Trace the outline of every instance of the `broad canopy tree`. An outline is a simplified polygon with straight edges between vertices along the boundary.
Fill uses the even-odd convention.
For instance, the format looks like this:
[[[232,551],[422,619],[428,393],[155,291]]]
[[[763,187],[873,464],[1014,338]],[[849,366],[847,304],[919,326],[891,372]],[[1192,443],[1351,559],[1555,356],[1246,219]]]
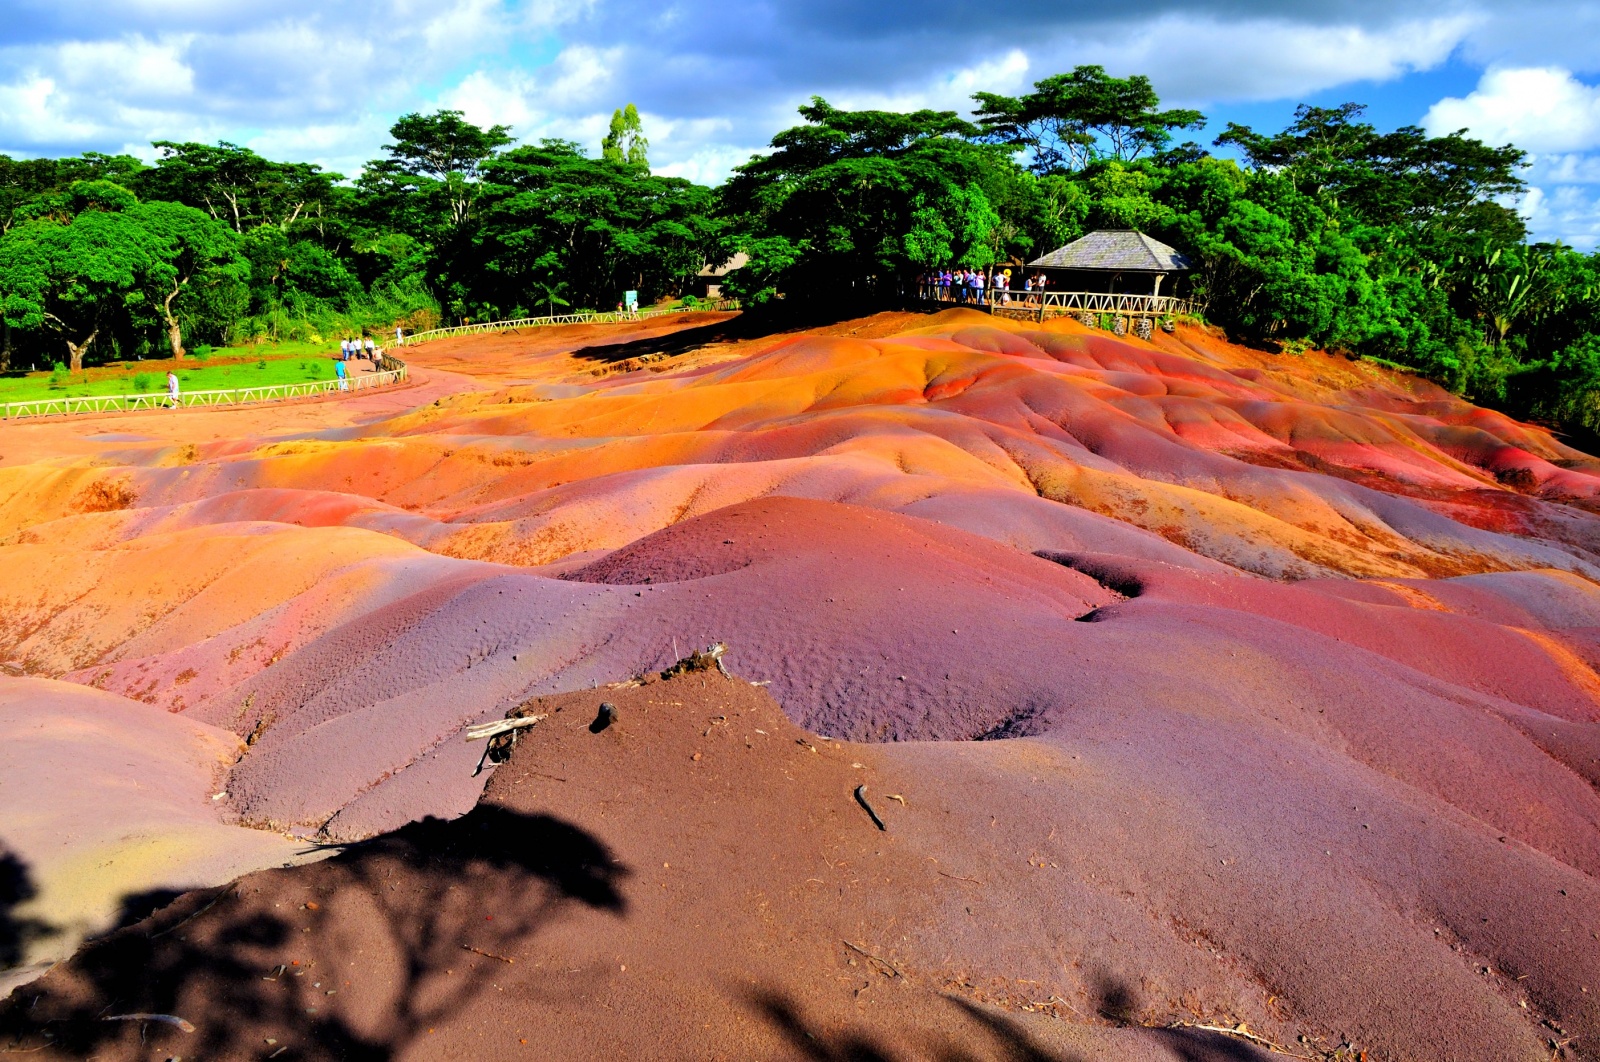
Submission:
[[[240,234],[261,224],[287,229],[316,207],[329,201],[339,175],[326,173],[313,164],[272,162],[246,148],[222,141],[215,145],[156,141],[159,158],[155,167],[138,174],[132,186],[144,199],[171,201],[202,209]]]
[[[459,229],[468,219],[481,188],[479,168],[501,149],[514,142],[508,126],[496,125],[485,130],[467,121],[459,110],[441,110],[432,115],[408,114],[399,119],[390,130],[396,142],[382,146],[389,158],[368,165],[364,181],[370,193],[396,195],[412,194],[430,201],[446,229]]]
[[[139,204],[128,213],[155,242],[155,260],[143,274],[150,288],[151,304],[159,311],[173,358],[181,359],[186,355],[175,302],[193,285],[243,285],[249,280],[249,265],[240,253],[240,237],[199,210],[178,203],[156,202]]]
[[[1098,65],[1080,65],[1070,73],[1051,76],[1034,83],[1034,91],[1017,98],[982,91],[972,97],[979,105],[975,115],[986,137],[998,143],[1029,151],[1035,171],[1041,174],[1081,170],[1103,158],[1126,162],[1160,153],[1170,145],[1175,130],[1202,128],[1206,117],[1192,109],[1160,109],[1160,100],[1148,78],[1138,75],[1120,79],[1109,75]]]
[[[651,176],[645,168],[589,157],[572,141],[548,140],[502,153],[482,166],[487,189],[475,251],[485,266],[485,281],[476,298],[509,314],[545,302],[553,305],[564,294],[584,305],[604,308],[619,300],[622,290],[664,290],[698,271],[714,252],[720,228],[713,219],[711,191],[683,179]]]
[[[237,236],[201,211],[174,202],[139,203],[129,191],[109,182],[81,181],[71,186],[67,199],[77,208],[69,220],[43,216],[14,227],[0,239],[0,314],[9,328],[47,330],[65,344],[70,370],[79,371],[100,334],[122,321],[158,320],[163,326],[174,357],[183,356],[182,336],[174,301],[195,283],[245,282],[249,269],[238,253]]]
[[[988,265],[1017,248],[1000,246],[999,220],[984,186],[1003,182],[1010,164],[1007,149],[974,141],[978,128],[949,111],[842,111],[818,97],[799,110],[808,123],[779,133],[772,141],[773,151],[740,167],[719,193],[719,205],[734,227],[726,250],[746,252],[750,264],[730,278],[730,287],[760,301],[777,293],[848,300],[897,291],[909,270],[947,264]]]

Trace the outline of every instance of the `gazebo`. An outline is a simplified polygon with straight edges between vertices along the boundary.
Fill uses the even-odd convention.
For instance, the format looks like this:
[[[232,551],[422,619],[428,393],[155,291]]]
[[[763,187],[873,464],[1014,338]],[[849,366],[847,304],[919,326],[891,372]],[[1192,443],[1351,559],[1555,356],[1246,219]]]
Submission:
[[[1162,281],[1167,275],[1186,271],[1192,266],[1189,259],[1171,247],[1135,230],[1097,230],[1029,263],[1028,268],[1098,274],[1095,279],[1104,284],[1106,292],[1114,292],[1119,279],[1128,274],[1153,277],[1150,295],[1159,297]],[[1055,288],[1071,290],[1067,285],[1053,284]]]

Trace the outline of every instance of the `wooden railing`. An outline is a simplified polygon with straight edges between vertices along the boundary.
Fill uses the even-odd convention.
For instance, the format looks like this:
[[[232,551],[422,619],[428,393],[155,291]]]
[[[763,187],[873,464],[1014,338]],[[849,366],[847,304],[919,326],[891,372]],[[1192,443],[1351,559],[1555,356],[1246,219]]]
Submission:
[[[695,305],[632,311],[610,311],[566,314],[496,321],[434,329],[416,333],[403,337],[402,344],[408,346],[427,341],[451,336],[514,331],[525,328],[534,328],[566,324],[593,323],[619,323],[673,314],[697,312],[718,312],[740,309],[740,302],[734,298],[712,302],[702,302]]]
[[[1000,291],[989,289],[983,292],[983,301],[976,300],[976,292],[969,291],[965,302],[939,292],[924,292],[925,298],[953,305],[966,305],[1015,316],[1030,316],[1040,320],[1052,316],[1072,315],[1109,316],[1127,318],[1164,318],[1193,313],[1189,300],[1168,296],[1083,292]]]
[[[225,389],[186,391],[177,396],[176,407],[243,405],[340,392],[364,390],[404,381],[408,372],[404,363],[385,354],[380,360],[381,371],[337,379]],[[173,408],[172,398],[165,390],[157,392],[109,396],[66,396],[0,403],[0,419]]]

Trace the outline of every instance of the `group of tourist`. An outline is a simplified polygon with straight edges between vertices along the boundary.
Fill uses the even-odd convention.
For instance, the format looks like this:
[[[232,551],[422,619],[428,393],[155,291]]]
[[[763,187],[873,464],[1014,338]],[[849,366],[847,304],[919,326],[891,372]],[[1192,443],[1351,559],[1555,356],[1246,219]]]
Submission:
[[[349,390],[349,372],[346,363],[353,359],[364,357],[371,362],[374,369],[378,366],[382,351],[370,336],[364,339],[360,338],[345,339],[340,341],[340,356],[335,365],[335,370],[339,390],[344,391]],[[401,333],[397,329],[397,337]]]
[[[379,352],[373,339],[369,336],[364,339],[358,338],[340,340],[341,362],[364,356],[376,364]]]
[[[1012,301],[1013,270],[1007,268],[993,271],[960,268],[953,270],[931,270],[920,275],[918,279],[919,296],[923,299],[977,305],[1010,305]],[[1031,303],[1035,294],[1044,292],[1047,285],[1047,277],[1042,273],[1024,276],[1019,294],[1022,303]]]

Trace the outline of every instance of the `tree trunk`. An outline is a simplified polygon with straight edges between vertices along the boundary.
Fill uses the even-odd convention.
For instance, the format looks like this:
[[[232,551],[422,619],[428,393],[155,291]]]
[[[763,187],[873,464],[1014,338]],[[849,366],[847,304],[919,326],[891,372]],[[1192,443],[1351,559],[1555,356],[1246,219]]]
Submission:
[[[69,372],[82,372],[84,356],[98,334],[98,327],[80,344],[75,344],[69,339],[65,339],[69,352]]]
[[[185,357],[180,326],[171,309],[172,302],[180,292],[188,278],[183,278],[178,281],[173,290],[165,299],[163,305],[163,314],[173,358],[180,361]]]
[[[12,351],[11,328],[8,322],[0,319],[0,372],[9,371],[11,367]]]

